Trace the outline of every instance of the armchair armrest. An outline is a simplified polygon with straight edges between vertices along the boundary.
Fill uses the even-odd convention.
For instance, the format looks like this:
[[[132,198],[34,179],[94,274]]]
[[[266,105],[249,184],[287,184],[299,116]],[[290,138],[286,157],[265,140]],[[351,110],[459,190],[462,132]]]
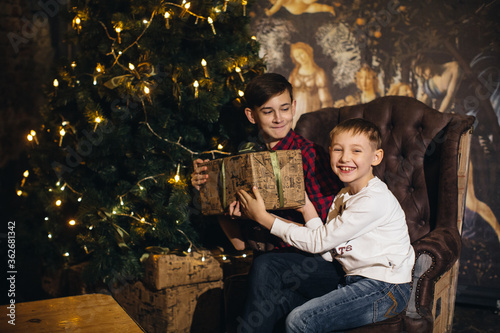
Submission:
[[[416,253],[417,260],[420,255],[427,254],[431,259],[430,267],[423,272],[418,278],[415,294],[416,309],[419,314],[424,316],[428,314],[432,308],[432,304],[434,299],[434,286],[441,276],[451,269],[453,265],[459,257],[461,246],[461,239],[457,229],[447,228],[436,228],[427,235],[412,244]]]

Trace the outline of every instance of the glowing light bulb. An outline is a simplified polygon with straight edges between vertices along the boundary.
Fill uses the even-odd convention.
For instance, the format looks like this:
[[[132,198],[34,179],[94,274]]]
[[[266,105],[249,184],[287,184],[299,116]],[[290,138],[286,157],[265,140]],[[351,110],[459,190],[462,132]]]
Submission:
[[[53,86],[57,88],[59,85],[59,83],[57,79],[54,79],[53,84]]]
[[[223,148],[223,145],[222,144],[218,144],[218,147],[216,147],[220,150],[224,149]]]
[[[165,24],[167,29],[170,29],[170,21],[169,23],[170,19],[169,21],[171,14],[169,12],[165,12],[164,16],[166,20],[166,23]]]
[[[128,65],[130,70],[132,70],[132,72],[135,68],[135,67],[132,63],[128,63],[130,64]]]
[[[193,84],[193,85],[195,89],[195,98],[198,98],[199,93],[198,91],[199,83],[196,79]]]
[[[76,225],[76,221],[75,220],[71,220],[67,223],[72,226]]]
[[[69,255],[69,252],[65,252],[63,255],[63,256],[68,257],[69,257],[70,253]]]
[[[144,92],[145,94],[149,94],[150,93],[150,89],[149,88],[145,86],[144,88]]]
[[[94,121],[97,123],[100,123],[102,121],[101,117],[97,116]]]
[[[60,206],[62,203],[62,201],[58,199],[59,200],[56,200],[55,204],[56,206]]]
[[[205,77],[208,78],[208,74],[207,67],[206,68],[207,64],[207,63],[205,59],[202,59],[201,64],[204,70]]]
[[[213,19],[210,17],[208,17],[207,21],[210,25],[212,29],[214,35],[216,35],[216,31],[214,26],[213,23]]]
[[[59,133],[60,133],[59,147],[61,147],[63,139],[64,135],[65,137],[66,131],[63,129],[65,128],[62,128]]]
[[[244,96],[244,92],[242,90],[238,90],[238,94],[241,98],[242,97]]]
[[[24,193],[20,190],[18,190],[17,193],[18,196],[22,196],[22,193]]]
[[[115,28],[116,34],[117,32],[118,43],[121,44],[121,36],[120,34],[122,30],[120,26],[118,26]]]
[[[238,74],[242,82],[245,82],[241,72],[241,68],[237,66],[236,66],[235,70]]]
[[[29,176],[29,172],[27,169],[23,174],[24,177],[28,177]]]
[[[52,234],[50,233],[48,233],[48,238],[51,239],[52,239]]]

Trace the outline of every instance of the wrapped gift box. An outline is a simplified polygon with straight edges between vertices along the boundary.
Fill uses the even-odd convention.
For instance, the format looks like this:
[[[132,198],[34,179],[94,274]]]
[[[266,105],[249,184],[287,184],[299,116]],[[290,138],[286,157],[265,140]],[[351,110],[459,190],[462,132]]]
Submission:
[[[145,263],[145,279],[119,285],[111,289],[114,298],[137,323],[148,333],[221,333],[223,274],[221,264],[207,251],[193,253],[187,256],[179,256],[170,254],[151,256]]]
[[[201,211],[205,215],[223,214],[228,208],[230,203],[237,200],[237,190],[242,189],[251,193],[252,186],[257,186],[268,210],[287,209],[293,209],[303,206],[305,202],[304,193],[305,193],[302,158],[300,150],[280,150],[276,151],[267,151],[243,154],[210,161],[203,164],[208,167],[207,172],[209,176],[206,184],[201,189]]]

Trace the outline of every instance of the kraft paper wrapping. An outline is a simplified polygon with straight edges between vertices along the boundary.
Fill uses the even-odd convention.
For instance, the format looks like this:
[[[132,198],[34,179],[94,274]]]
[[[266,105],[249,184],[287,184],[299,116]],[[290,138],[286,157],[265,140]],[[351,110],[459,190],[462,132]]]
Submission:
[[[209,177],[206,184],[201,189],[201,207],[203,215],[210,215],[221,214],[228,210],[229,204],[237,199],[236,193],[240,188],[251,193],[252,186],[257,186],[264,200],[266,209],[270,210],[287,209],[294,209],[305,205],[304,195],[305,191],[301,150],[279,150],[277,151],[267,151],[243,154],[210,161],[202,165],[208,166]]]

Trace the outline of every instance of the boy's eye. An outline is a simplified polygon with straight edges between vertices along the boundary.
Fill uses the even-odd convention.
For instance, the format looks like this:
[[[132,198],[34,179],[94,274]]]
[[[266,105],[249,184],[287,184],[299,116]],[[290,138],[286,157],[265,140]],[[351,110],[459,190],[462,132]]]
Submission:
[[[281,111],[286,111],[284,112],[289,111],[290,108],[288,107],[284,108],[282,108]]]

